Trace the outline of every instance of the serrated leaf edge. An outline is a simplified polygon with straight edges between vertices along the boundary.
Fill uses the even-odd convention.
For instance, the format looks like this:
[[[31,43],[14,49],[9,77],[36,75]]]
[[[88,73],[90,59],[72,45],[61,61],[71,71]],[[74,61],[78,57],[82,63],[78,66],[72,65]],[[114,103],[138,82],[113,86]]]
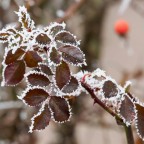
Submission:
[[[69,45],[70,44],[75,46],[79,46],[80,45],[80,41],[78,41],[75,35],[68,31],[64,30],[63,30],[59,32],[55,35],[54,40],[60,33],[64,33],[65,32],[71,35],[75,40],[76,44],[74,44],[67,42],[62,42],[58,40],[58,42],[65,45]],[[56,41],[56,40],[55,39],[55,41]]]
[[[139,130],[137,126],[138,119],[137,121],[138,117],[137,114],[139,113],[137,112],[135,104],[139,104],[140,106],[144,107],[144,103],[140,102],[138,98],[137,97],[137,101],[135,103],[134,101],[135,113],[136,113],[135,118],[135,125],[136,131],[139,137],[144,141],[144,136],[143,138],[139,132]]]
[[[85,55],[81,49],[77,46],[73,45],[69,43],[70,44],[63,45],[66,46],[71,46],[76,48],[82,53],[83,57],[83,62],[76,64],[73,63],[68,61],[67,60],[63,58],[63,55],[62,58],[64,62],[65,60],[65,62],[70,64],[74,66],[82,67],[82,65],[86,65],[84,66],[88,65],[86,63]],[[58,47],[58,51],[60,52],[59,49]],[[62,51],[61,53],[63,53]],[[61,48],[61,47],[60,46],[60,48]]]
[[[61,65],[62,61],[62,56],[61,52],[56,51],[60,54],[60,63],[58,64],[54,63],[50,58],[50,54],[51,54],[53,48],[55,48],[57,51],[57,48],[52,46],[52,48],[51,46],[48,53],[47,51],[48,58],[48,62],[50,66],[55,66],[56,67],[60,65]]]
[[[10,85],[6,84],[4,76],[4,74],[6,67],[14,63],[11,63],[8,65],[5,64],[3,59],[2,66],[3,64],[2,76],[1,87],[8,86],[13,86],[14,87],[21,83],[24,78],[18,83],[14,85]],[[26,65],[25,61],[23,61],[25,65],[25,67],[27,66]],[[26,72],[26,68],[25,69]]]
[[[24,99],[24,98],[26,95],[30,90],[39,89],[44,90],[50,97],[50,95],[47,90],[43,87],[38,86],[34,86],[32,87],[27,87],[20,96],[16,96],[18,97],[18,99],[22,100],[24,104],[30,107],[35,107],[41,105],[44,101],[38,104],[39,105],[32,106],[27,103]],[[49,97],[45,100],[46,101]]]
[[[43,129],[39,130],[33,130],[34,126],[34,121],[36,117],[41,115],[44,110],[46,104],[48,104],[48,99],[44,101],[42,105],[37,114],[33,114],[35,115],[31,118],[31,124],[29,128],[29,133],[32,133],[34,131],[39,131],[44,130],[47,126]],[[51,113],[51,115],[52,115],[52,114]],[[51,118],[50,117],[50,119],[51,119]]]
[[[129,94],[124,93],[121,98],[121,101],[120,99],[118,110],[117,108],[118,115],[123,121],[126,125],[127,127],[131,125],[136,119],[136,115],[134,102],[133,101],[128,95]],[[133,120],[128,122],[120,113],[120,110],[122,102],[125,100],[125,94],[127,96],[129,100],[133,103],[135,115]]]
[[[49,78],[45,73],[36,71],[35,70],[31,70],[33,71],[30,71],[23,76],[26,78],[26,81],[30,87],[31,86],[30,82],[29,84],[28,76],[32,74],[42,75],[46,77],[50,82],[51,83],[50,79]],[[44,86],[42,87],[46,87],[48,86]],[[32,85],[32,86],[33,86],[34,85]],[[40,87],[40,86],[39,85],[39,87]]]
[[[62,121],[63,122],[57,121],[56,121],[54,117],[54,113],[51,108],[49,105],[49,108],[50,109],[52,116],[51,114],[52,117],[51,118],[54,122],[59,123],[64,123],[70,121],[70,120],[72,116],[72,109],[69,103],[68,99],[67,99],[62,96],[56,96],[54,97],[59,97],[64,98],[68,106],[70,116],[69,116],[68,120]]]

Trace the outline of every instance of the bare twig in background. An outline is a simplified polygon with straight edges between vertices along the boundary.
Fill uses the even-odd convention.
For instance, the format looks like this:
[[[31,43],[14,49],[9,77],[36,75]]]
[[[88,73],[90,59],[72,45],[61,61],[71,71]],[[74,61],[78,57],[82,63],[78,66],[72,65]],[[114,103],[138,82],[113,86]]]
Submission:
[[[132,1],[133,0],[120,0],[122,1],[119,9],[119,13],[122,14],[125,12],[130,5]]]
[[[74,16],[74,13],[87,1],[85,0],[78,0],[80,1],[73,3],[75,4],[70,5],[70,6],[65,12],[64,16],[61,18],[57,19],[57,22],[61,22],[65,21],[71,17],[73,14]]]
[[[0,102],[0,110],[13,109],[17,109],[25,107],[24,106],[24,104],[20,101],[6,101],[4,102]]]
[[[135,1],[132,1],[131,4],[132,9],[136,12],[141,16],[144,17],[144,6],[143,8],[140,4],[139,6]]]

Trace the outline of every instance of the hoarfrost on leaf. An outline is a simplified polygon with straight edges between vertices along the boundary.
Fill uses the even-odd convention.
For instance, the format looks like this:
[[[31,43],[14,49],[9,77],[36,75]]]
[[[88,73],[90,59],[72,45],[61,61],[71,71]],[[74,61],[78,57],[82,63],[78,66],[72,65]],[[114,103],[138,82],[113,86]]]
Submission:
[[[136,114],[136,122],[135,123],[137,132],[141,139],[144,140],[144,122],[143,124],[144,118],[144,104],[136,102],[135,104]]]
[[[120,103],[120,106],[118,110],[118,112],[120,116],[127,125],[130,125],[135,119],[135,114],[136,116],[135,111],[134,104],[130,97],[126,94],[123,95],[123,99]]]
[[[22,24],[22,28],[30,31],[34,29],[35,28],[35,24],[33,20],[31,20],[30,16],[27,12],[27,10],[24,6],[20,6],[19,11],[20,12],[15,12],[18,16],[19,18],[19,22]]]
[[[47,75],[44,73],[36,71],[31,71],[25,75],[28,85],[29,84],[33,86],[36,86],[45,87],[49,85],[51,83]]]
[[[71,110],[70,106],[68,102],[65,98],[61,97],[53,96],[50,98],[49,105],[49,106],[51,110],[53,115],[54,121],[62,123],[68,121],[70,119],[71,115]]]
[[[5,68],[3,70],[3,80],[5,84],[5,85],[10,86],[14,86],[20,83],[23,78],[24,78],[25,70],[25,64],[23,60],[18,60],[14,62],[9,64],[10,65],[5,66]]]
[[[137,132],[143,140],[144,138],[144,126],[143,122],[144,118],[144,105],[140,103],[136,98],[133,98],[128,91],[130,84],[128,81],[124,87],[123,87],[118,84],[114,79],[106,75],[105,71],[101,70],[99,68],[92,72],[85,71],[81,71],[74,75],[70,70],[70,66],[68,65],[73,65],[79,67],[86,64],[85,56],[79,47],[80,43],[75,36],[65,29],[66,26],[65,23],[59,23],[55,22],[51,23],[46,27],[42,27],[36,28],[34,22],[30,17],[26,9],[23,5],[16,14],[18,15],[20,24],[22,29],[18,30],[13,26],[9,26],[5,28],[0,31],[0,43],[7,43],[5,50],[4,58],[2,63],[3,67],[2,77],[3,79],[1,85],[14,86],[20,83],[25,76],[26,79],[27,87],[18,98],[22,100],[26,104],[30,106],[37,107],[37,106],[41,107],[36,115],[33,116],[32,121],[29,133],[35,130],[43,130],[49,123],[51,119],[56,122],[63,123],[69,121],[72,114],[70,105],[68,97],[78,96],[83,91],[88,92],[83,86],[84,83],[90,88],[95,96],[107,107],[111,109],[114,113],[118,114],[126,125],[130,125],[135,120]]]
[[[31,118],[31,122],[32,120],[31,125],[29,129],[30,134],[31,133],[35,130],[41,130],[45,129],[48,124],[49,126],[49,124],[51,117],[51,111],[49,109],[47,104],[43,104],[41,108],[38,113]]]
[[[50,95],[49,94],[46,90],[46,89],[43,88],[38,86],[33,86],[35,87],[29,87],[23,92],[22,96],[18,97],[22,100],[23,100],[24,103],[30,106],[36,106],[40,105],[48,98],[49,98]]]

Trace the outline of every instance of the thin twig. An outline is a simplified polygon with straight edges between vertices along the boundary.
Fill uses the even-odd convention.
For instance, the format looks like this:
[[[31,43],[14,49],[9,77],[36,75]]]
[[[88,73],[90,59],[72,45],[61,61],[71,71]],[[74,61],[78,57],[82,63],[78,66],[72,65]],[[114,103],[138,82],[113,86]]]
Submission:
[[[131,4],[132,9],[136,12],[141,16],[144,17],[144,8],[143,10],[140,6],[139,7],[137,3],[136,5],[136,3],[132,1]]]
[[[7,101],[3,102],[0,102],[0,110],[13,109],[18,109],[24,107],[24,104],[20,101]]]
[[[84,4],[86,0],[78,0],[80,1],[76,2],[69,7],[65,12],[64,16],[56,20],[56,21],[60,23],[67,20],[68,19],[73,15],[75,15],[73,14],[77,12],[76,11],[80,9],[80,7]]]

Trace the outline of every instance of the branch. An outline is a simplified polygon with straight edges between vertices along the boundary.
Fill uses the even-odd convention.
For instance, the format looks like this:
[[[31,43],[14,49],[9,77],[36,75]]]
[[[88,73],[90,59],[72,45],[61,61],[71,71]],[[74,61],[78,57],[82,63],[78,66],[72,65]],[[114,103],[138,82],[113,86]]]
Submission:
[[[131,5],[132,9],[137,12],[140,16],[144,17],[144,9],[143,9],[134,2],[132,0]]]
[[[93,91],[86,83],[82,82],[81,81],[82,86],[88,91],[92,98],[93,100],[94,98],[94,103],[98,103],[101,107],[114,117],[115,117],[118,125],[123,125],[125,129],[127,141],[127,144],[134,144],[134,140],[132,131],[131,126],[126,126],[122,119],[114,112],[109,108],[101,101],[97,98]]]
[[[56,20],[56,21],[60,23],[67,20],[73,15],[74,15],[74,12],[75,14],[77,10],[81,8],[80,7],[84,4],[86,0],[78,0],[80,1],[76,2],[69,7],[65,12],[64,16],[63,17]]]
[[[134,140],[131,126],[128,126],[128,128],[125,124],[124,128],[125,126],[125,129],[127,141],[128,144],[134,144]]]
[[[93,91],[86,83],[82,82],[81,81],[82,86],[88,91],[92,98],[93,100],[94,98],[94,103],[97,103],[110,114],[114,117],[117,118],[115,119],[119,121],[119,122],[124,124],[122,119],[114,112],[110,109],[101,101],[96,97]]]

